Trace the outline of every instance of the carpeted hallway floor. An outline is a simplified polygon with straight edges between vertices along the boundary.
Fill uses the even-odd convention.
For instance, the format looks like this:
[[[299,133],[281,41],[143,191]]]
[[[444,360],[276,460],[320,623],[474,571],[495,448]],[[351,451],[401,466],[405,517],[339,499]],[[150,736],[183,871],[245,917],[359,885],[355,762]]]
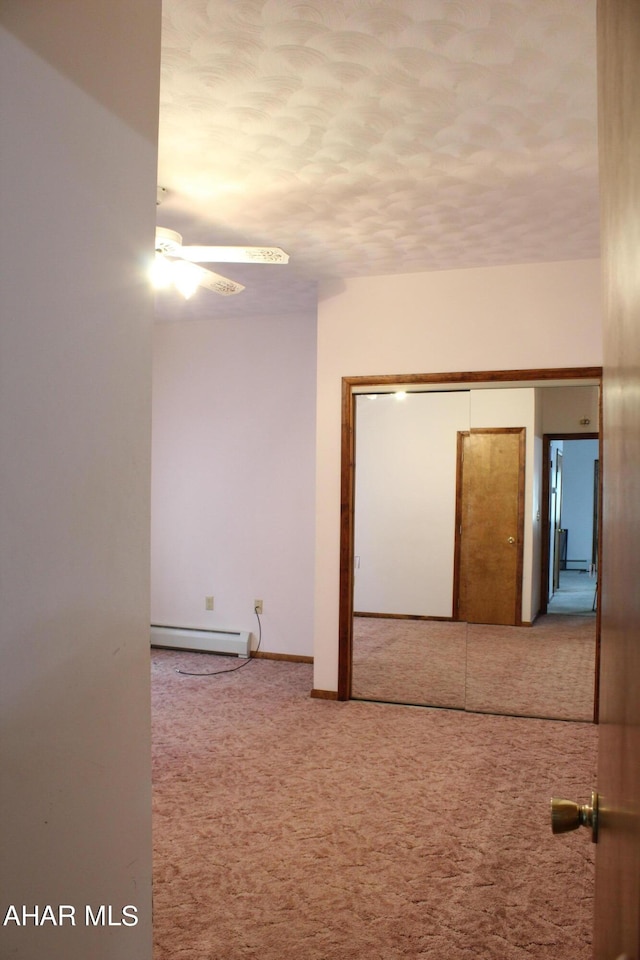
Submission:
[[[597,580],[595,576],[585,571],[575,570],[560,571],[559,580],[559,586],[548,604],[548,612],[556,614],[590,615],[595,612],[597,600],[596,594],[597,590]]]
[[[513,960],[590,959],[593,850],[586,830],[556,838],[550,832],[548,806],[551,794],[586,799],[594,781],[597,728],[590,724],[479,715],[458,711],[362,702],[340,703],[310,699],[311,666],[258,659],[226,677],[181,677],[175,669],[223,669],[236,663],[219,657],[157,650],[152,654],[154,747],[154,902],[155,960]]]

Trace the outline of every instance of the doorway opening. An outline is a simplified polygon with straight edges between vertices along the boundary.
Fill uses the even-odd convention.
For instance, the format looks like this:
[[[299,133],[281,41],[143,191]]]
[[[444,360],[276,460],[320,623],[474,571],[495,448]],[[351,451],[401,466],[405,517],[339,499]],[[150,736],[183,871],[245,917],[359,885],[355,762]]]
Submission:
[[[543,535],[540,614],[598,616],[598,580],[600,565],[601,444],[598,432],[585,434],[545,434],[543,440],[543,489],[542,494],[543,516]]]

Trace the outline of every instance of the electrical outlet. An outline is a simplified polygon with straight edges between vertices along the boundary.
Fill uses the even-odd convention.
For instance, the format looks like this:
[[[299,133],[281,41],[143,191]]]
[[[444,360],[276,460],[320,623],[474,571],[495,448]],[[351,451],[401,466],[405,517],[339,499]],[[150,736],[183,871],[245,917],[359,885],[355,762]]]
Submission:
[[[257,599],[255,600],[254,601],[254,612],[260,615],[263,613],[263,602],[261,599]]]
[[[214,596],[205,596],[205,609],[208,611],[214,611]]]

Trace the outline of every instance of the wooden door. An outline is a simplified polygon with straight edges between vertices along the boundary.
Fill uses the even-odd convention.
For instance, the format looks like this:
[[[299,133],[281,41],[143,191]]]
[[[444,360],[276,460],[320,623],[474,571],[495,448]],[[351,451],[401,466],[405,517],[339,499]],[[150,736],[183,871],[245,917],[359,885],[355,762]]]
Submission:
[[[525,428],[497,428],[493,429],[475,429],[459,434],[458,461],[458,488],[454,590],[454,617],[468,622],[515,625],[521,622],[524,495]]]
[[[640,8],[637,0],[600,0],[598,7],[598,48],[603,280],[605,317],[604,332],[603,418],[604,429],[602,546],[600,727],[597,786],[601,805],[600,831],[596,851],[595,960],[640,960],[640,591],[638,569],[640,554],[640,319],[640,177],[638,171],[640,152]]]

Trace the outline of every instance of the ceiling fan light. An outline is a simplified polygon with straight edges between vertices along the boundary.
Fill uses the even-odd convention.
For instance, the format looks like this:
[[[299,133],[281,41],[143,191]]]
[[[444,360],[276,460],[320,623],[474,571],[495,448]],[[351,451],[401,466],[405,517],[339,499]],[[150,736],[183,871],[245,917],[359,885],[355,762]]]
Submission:
[[[164,289],[171,285],[173,281],[173,264],[161,253],[156,252],[154,260],[149,269],[149,274],[152,284],[155,289]]]
[[[194,264],[183,260],[177,260],[172,265],[173,283],[185,299],[189,299],[194,293],[198,287],[203,274],[202,270]]]

